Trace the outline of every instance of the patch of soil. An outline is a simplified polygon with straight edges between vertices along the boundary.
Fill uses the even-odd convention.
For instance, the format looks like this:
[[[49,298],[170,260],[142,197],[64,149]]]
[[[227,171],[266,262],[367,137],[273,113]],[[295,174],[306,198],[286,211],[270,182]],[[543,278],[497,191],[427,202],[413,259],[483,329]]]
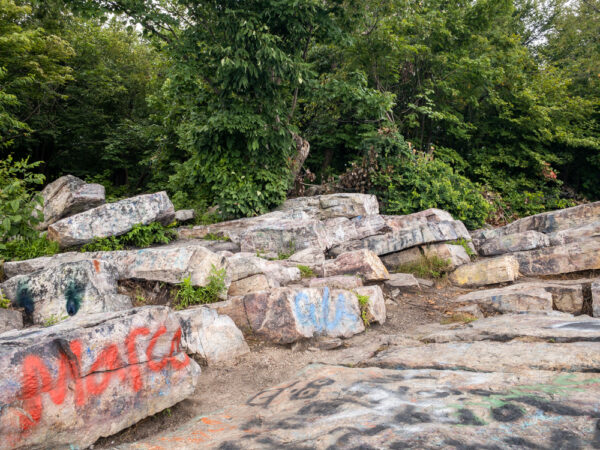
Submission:
[[[134,307],[149,305],[168,305],[172,307],[176,292],[175,286],[164,282],[132,279],[125,279],[118,282],[118,290],[119,294],[128,295],[132,300]]]

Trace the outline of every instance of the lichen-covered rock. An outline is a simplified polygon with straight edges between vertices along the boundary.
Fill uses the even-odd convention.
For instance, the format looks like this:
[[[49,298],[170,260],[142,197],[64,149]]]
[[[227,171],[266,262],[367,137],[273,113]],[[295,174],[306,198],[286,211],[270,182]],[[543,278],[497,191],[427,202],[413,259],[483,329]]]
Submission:
[[[13,277],[1,285],[1,289],[14,306],[24,308],[26,314],[30,314],[34,323],[42,325],[47,323],[65,319],[71,316],[117,311],[133,307],[129,297],[117,293],[118,272],[114,265],[100,260],[86,260],[72,263],[66,263],[21,276]]]
[[[478,253],[485,256],[492,256],[521,251],[531,250],[539,248],[550,246],[550,238],[544,234],[531,230],[524,232],[499,236],[483,241],[479,246]]]
[[[377,255],[369,250],[363,249],[344,253],[332,260],[326,260],[323,266],[324,276],[328,277],[331,276],[348,274],[360,276],[366,281],[382,281],[389,278],[389,273]]]
[[[301,279],[301,271],[296,267],[288,267],[279,261],[269,261],[250,253],[238,253],[226,258],[227,276],[229,281],[233,282],[258,274],[263,274],[267,276],[271,282],[276,282],[283,286]]]
[[[166,225],[174,220],[174,208],[165,191],[157,193],[141,195],[97,207],[93,209],[59,220],[48,227],[48,235],[49,239],[57,241],[62,248],[67,247],[86,244],[97,238],[102,238],[124,234],[131,230],[135,224],[147,225],[153,222],[159,222]]]
[[[219,315],[217,311],[203,306],[200,306],[174,312],[180,322],[182,331],[182,339],[181,344],[185,352],[189,355],[193,355],[204,360],[210,365],[231,361],[250,351],[242,334],[231,318],[225,315]]]
[[[564,245],[523,252],[518,252],[513,254],[518,261],[521,274],[528,276],[553,275],[589,270],[595,270],[600,269],[600,239],[597,238],[593,239],[569,243]]]
[[[0,336],[0,431],[0,449],[53,448],[86,448],[102,436],[110,436],[183,400],[194,392],[200,372],[200,367],[181,350],[181,330],[179,322],[167,307],[144,307],[124,312],[77,317],[72,320],[47,328],[30,329],[6,333]]]
[[[574,242],[585,240],[589,238],[596,238],[600,237],[600,215],[597,221],[577,227],[559,231],[549,234],[550,244],[553,246],[568,244]]]
[[[193,220],[195,217],[195,210],[193,209],[187,209],[183,210],[179,210],[175,211],[175,220],[180,223],[187,222]]]
[[[44,221],[37,225],[39,230],[44,230],[51,224],[65,217],[91,209],[105,203],[105,187],[99,184],[89,184],[74,176],[70,175],[66,175],[49,184],[40,192],[43,199],[43,205],[42,209],[44,216]]]
[[[489,259],[483,259],[458,267],[455,271],[451,273],[449,278],[452,283],[459,286],[480,286],[496,284],[515,281],[519,276],[519,262],[511,255],[504,255],[502,256]]]
[[[313,278],[309,279],[307,283],[309,288],[319,288],[328,287],[331,289],[339,289],[352,290],[363,286],[363,282],[361,278],[357,276],[351,276],[343,275],[341,276],[334,276],[323,278]]]
[[[523,284],[516,285],[503,288],[476,291],[454,298],[453,301],[467,304],[472,303],[477,304],[480,308],[489,313],[508,313],[526,311],[552,311],[553,299],[552,293],[547,290],[542,286],[536,285]]]
[[[254,292],[264,291],[274,287],[279,287],[279,283],[275,280],[270,280],[263,274],[258,274],[235,281],[233,281],[229,287],[228,294],[230,296],[242,296]]]
[[[282,206],[278,208],[281,211],[301,211],[311,216],[321,220],[329,219],[339,217],[353,218],[353,217],[373,215],[380,213],[377,198],[373,195],[354,193],[335,193],[337,194],[322,195],[310,197],[301,197],[286,200]]]
[[[323,223],[321,221],[312,219],[305,220],[284,219],[274,222],[270,222],[254,226],[246,230],[242,235],[240,239],[241,250],[244,252],[255,252],[266,253],[273,252],[280,255],[285,254],[290,255],[300,250],[313,247],[319,248],[323,250],[328,247],[327,237]]]
[[[23,328],[23,319],[21,311],[9,309],[0,308],[0,334],[12,330],[17,330]]]
[[[325,230],[327,242],[327,249],[348,241],[361,239],[378,234],[386,227],[386,222],[381,215],[368,215],[366,216],[361,216],[351,219],[340,217],[326,220],[323,223]]]

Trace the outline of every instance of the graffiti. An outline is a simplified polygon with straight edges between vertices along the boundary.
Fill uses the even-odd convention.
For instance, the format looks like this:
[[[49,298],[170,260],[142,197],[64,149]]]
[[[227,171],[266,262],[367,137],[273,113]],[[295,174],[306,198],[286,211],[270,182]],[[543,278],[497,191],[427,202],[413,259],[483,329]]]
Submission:
[[[66,310],[69,316],[74,316],[79,310],[81,306],[83,299],[84,288],[81,284],[71,281],[68,285],[65,291],[66,306]]]
[[[16,297],[16,305],[19,307],[24,308],[24,310],[27,315],[31,315],[34,310],[34,303],[32,295],[29,288],[27,279],[23,279],[18,282]]]
[[[129,389],[135,393],[144,388],[145,379],[141,371],[158,372],[168,368],[176,371],[184,368],[191,362],[185,352],[180,360],[177,356],[180,352],[181,336],[181,328],[177,329],[170,338],[169,351],[162,357],[155,356],[155,349],[158,339],[168,331],[164,325],[153,333],[147,327],[138,327],[130,331],[124,342],[124,349],[120,349],[117,343],[106,345],[98,354],[86,374],[82,374],[82,357],[83,349],[82,342],[78,340],[67,341],[62,339],[54,341],[58,348],[57,357],[50,361],[37,354],[29,354],[24,357],[21,364],[21,389],[16,399],[21,403],[20,408],[15,408],[21,433],[25,434],[39,424],[44,414],[43,399],[45,395],[54,405],[63,405],[68,398],[72,400],[76,408],[81,408],[87,405],[91,398],[102,395],[115,378],[120,384],[121,389]],[[140,337],[150,336],[145,352],[145,361],[140,361],[136,347]]]
[[[349,308],[348,301],[343,293],[339,293],[335,302],[332,304],[330,297],[330,288],[324,287],[320,311],[318,309],[316,304],[311,301],[307,293],[303,291],[298,292],[294,299],[294,304],[295,314],[299,321],[302,327],[314,328],[316,333],[321,333],[334,330],[345,322],[351,324],[356,324],[359,320],[357,313],[353,311]],[[330,311],[333,306],[334,317],[330,317]]]

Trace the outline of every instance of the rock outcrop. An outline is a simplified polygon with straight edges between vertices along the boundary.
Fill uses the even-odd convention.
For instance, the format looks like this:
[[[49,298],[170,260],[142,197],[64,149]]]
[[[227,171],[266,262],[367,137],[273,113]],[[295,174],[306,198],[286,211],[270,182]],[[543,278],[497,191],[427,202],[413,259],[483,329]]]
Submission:
[[[481,286],[490,285],[515,281],[519,276],[519,264],[516,258],[511,255],[504,255],[499,257],[488,259],[483,259],[461,266],[451,273],[450,280],[455,284],[461,286]]]
[[[357,275],[366,281],[382,281],[389,278],[389,273],[381,261],[376,254],[368,250],[357,250],[343,253],[333,260],[326,260],[323,266],[324,276],[347,275]]]
[[[0,308],[0,334],[1,334],[7,331],[16,330],[23,328],[23,317],[21,312],[17,310]]]

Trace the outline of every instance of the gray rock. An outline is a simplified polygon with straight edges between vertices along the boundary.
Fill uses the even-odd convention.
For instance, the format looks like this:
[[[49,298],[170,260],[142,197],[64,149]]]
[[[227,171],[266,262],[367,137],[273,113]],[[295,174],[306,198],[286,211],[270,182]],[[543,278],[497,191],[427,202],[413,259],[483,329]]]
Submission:
[[[363,286],[363,282],[361,278],[356,276],[351,276],[344,275],[340,276],[334,276],[323,278],[312,278],[308,280],[308,287],[313,288],[322,288],[327,287],[331,289],[339,289],[352,290],[357,288]]]
[[[388,254],[380,257],[382,261],[388,270],[395,270],[399,267],[405,265],[422,263],[423,257],[430,258],[442,259],[448,263],[448,268],[451,270],[461,265],[471,262],[470,256],[462,245],[457,245],[442,243],[437,243],[415,247],[402,251]]]
[[[23,319],[22,314],[19,310],[6,309],[0,308],[0,334],[1,334],[7,331],[22,329],[23,327]]]
[[[277,209],[281,211],[301,211],[310,216],[322,220],[340,217],[352,218],[360,216],[374,215],[379,213],[379,208],[377,198],[373,195],[354,193],[335,193],[337,194],[322,195],[311,197],[301,197],[286,200],[282,206]]]
[[[124,312],[77,317],[49,328],[30,329],[6,333],[0,336],[0,396],[3,406],[0,412],[1,449],[48,448],[86,448],[102,436],[110,436],[183,400],[194,392],[200,372],[199,366],[180,350],[181,330],[178,320],[167,307],[144,307]]]
[[[595,270],[600,269],[600,239],[591,239],[572,243],[554,247],[550,247],[524,252],[512,253],[519,263],[519,271],[526,276],[554,275],[589,270]]]
[[[89,184],[74,176],[70,175],[66,175],[47,185],[41,192],[43,199],[43,207],[44,221],[38,225],[38,230],[44,230],[51,224],[65,217],[91,209],[105,203],[105,187],[99,184]]]
[[[0,286],[6,297],[10,299],[13,305],[24,308],[27,314],[31,314],[34,324],[44,324],[48,321],[64,320],[71,316],[123,310],[132,307],[131,298],[117,293],[117,285],[118,273],[115,266],[104,261],[96,260],[88,260],[63,264],[29,274],[11,278]]]
[[[300,250],[313,247],[319,248],[323,250],[328,247],[327,237],[323,223],[321,221],[313,219],[303,220],[284,219],[274,222],[270,222],[254,226],[248,229],[241,235],[240,242],[242,252],[255,252],[266,253],[273,252],[276,254],[292,254]]]
[[[591,286],[592,304],[593,316],[596,317],[600,317],[600,281],[595,281]]]
[[[342,244],[347,241],[363,239],[367,237],[375,235],[382,231],[386,226],[386,222],[381,215],[368,215],[366,216],[361,216],[351,219],[340,217],[327,220],[323,222],[327,239],[327,249]]]
[[[175,211],[175,217],[174,217],[176,221],[181,223],[190,221],[194,219],[195,217],[195,210],[193,209],[187,209],[183,210],[179,210]]]
[[[412,274],[404,273],[393,273],[389,275],[389,279],[384,282],[385,287],[391,290],[396,289],[400,289],[401,291],[408,290],[420,290],[420,285],[416,278]]]
[[[552,293],[548,292],[543,286],[538,285],[518,284],[519,285],[509,286],[504,288],[475,291],[452,299],[453,301],[461,303],[472,303],[477,304],[480,308],[489,313],[495,312],[506,313],[525,311],[552,311],[553,299]]]
[[[270,280],[263,274],[257,274],[249,277],[234,281],[230,284],[228,292],[228,296],[242,296],[254,292],[264,291],[276,287],[280,287],[278,282],[275,280]]]
[[[536,231],[531,230],[520,233],[498,236],[494,238],[485,240],[481,243],[478,249],[479,254],[486,256],[492,256],[521,251],[530,250],[550,246],[550,237]]]
[[[458,267],[455,271],[451,273],[449,278],[452,283],[459,286],[483,286],[515,281],[519,276],[519,264],[516,258],[511,255],[504,255],[498,257],[487,259],[483,259]]]
[[[174,218],[174,208],[165,191],[156,193],[142,195],[112,203],[103,205],[58,221],[48,227],[48,238],[58,242],[61,247],[67,247],[86,244],[97,238],[102,238],[124,234],[131,230],[135,224],[147,225],[153,222],[159,222],[166,225],[172,222]]]
[[[266,275],[270,283],[278,283],[283,286],[301,280],[301,271],[296,267],[287,267],[280,261],[270,261],[256,256],[250,253],[239,253],[226,258],[227,276],[231,283],[254,275],[261,274]]]
[[[421,262],[423,257],[423,253],[420,247],[413,247],[402,251],[391,253],[385,255],[381,255],[380,258],[383,263],[388,270],[393,271],[398,269],[398,267],[406,265],[417,264]]]
[[[325,259],[323,250],[317,247],[310,247],[303,250],[297,252],[291,255],[287,260],[287,261],[295,263],[302,264],[309,266],[320,266],[324,263]]]
[[[385,300],[382,289],[376,285],[371,286],[356,287],[352,292],[358,296],[366,297],[368,300],[366,307],[366,315],[365,319],[370,323],[376,322],[382,325],[386,320],[386,315]]]
[[[406,215],[396,216],[398,215],[384,215],[383,217],[386,223],[391,229],[396,231],[414,227],[419,225],[423,225],[431,222],[438,223],[444,221],[452,221],[454,220],[451,214],[445,211],[436,208],[432,208],[426,210]]]
[[[553,246],[568,244],[574,242],[585,240],[589,238],[596,238],[600,237],[600,220],[578,227],[568,229],[549,234],[550,244]]]
[[[182,331],[181,344],[186,353],[200,358],[210,365],[225,363],[234,360],[250,351],[241,331],[237,327],[231,318],[225,315],[219,315],[216,310],[202,306],[174,312],[180,322]]]
[[[361,250],[353,251],[340,254],[335,260],[326,260],[323,266],[324,275],[327,277],[331,276],[348,274],[353,275],[358,275],[366,281],[382,281],[389,278],[389,273],[381,261],[376,254],[368,250]]]

